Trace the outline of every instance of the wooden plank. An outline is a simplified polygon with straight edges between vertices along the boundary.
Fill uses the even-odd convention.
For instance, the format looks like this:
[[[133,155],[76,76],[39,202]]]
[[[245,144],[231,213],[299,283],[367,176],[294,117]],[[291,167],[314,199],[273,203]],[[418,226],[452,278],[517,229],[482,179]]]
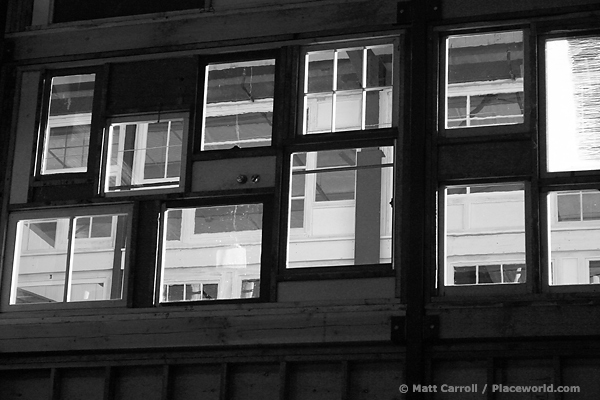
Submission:
[[[513,176],[527,176],[533,173],[532,162],[534,151],[531,141],[510,141],[506,142],[465,143],[439,146],[438,157],[438,168],[439,180],[443,182],[451,179],[484,178],[497,178]]]
[[[45,318],[42,324],[33,317],[27,324],[14,319],[10,325],[3,322],[0,326],[0,353],[17,353],[21,351],[51,351],[117,349],[212,347],[216,346],[294,344],[379,342],[385,343],[389,342],[390,317],[398,312],[395,307],[381,310],[376,307],[364,306],[325,312],[318,308],[304,307],[293,312],[285,308],[276,313],[271,313],[260,307],[248,308],[243,312],[227,316],[215,311],[211,313],[171,309],[169,313],[152,313],[132,319],[125,316],[104,316],[101,321],[94,317],[68,318]]]
[[[207,13],[195,15],[188,13],[173,18],[155,18],[151,20],[115,23],[105,27],[100,24],[90,24],[47,31],[13,35],[10,39],[14,46],[13,59],[17,61],[52,58],[103,52],[112,52],[171,47],[175,46],[212,47],[219,43],[251,38],[261,38],[265,41],[272,41],[274,35],[288,35],[292,33],[321,32],[325,26],[329,30],[345,30],[349,32],[371,31],[381,28],[389,28],[396,23],[396,3],[385,0],[353,0],[351,1],[315,1],[305,5],[295,5],[233,13]]]
[[[21,89],[19,101],[15,145],[15,159],[18,159],[21,167],[12,169],[12,186],[10,192],[10,203],[13,204],[27,202],[28,198],[31,158],[36,136],[32,133],[36,132],[36,116],[38,104],[38,98],[41,74],[38,70],[33,72],[24,72],[21,76]]]
[[[460,339],[520,338],[568,337],[594,335],[600,328],[600,322],[595,316],[599,311],[599,307],[595,305],[560,305],[536,306],[530,302],[526,302],[519,306],[508,306],[501,303],[491,304],[485,307],[471,308],[456,307],[439,310],[440,322],[439,338],[448,340],[462,338]]]
[[[502,14],[518,13],[520,19],[525,17],[529,11],[532,14],[539,14],[539,9],[554,9],[563,7],[566,5],[573,7],[578,7],[581,9],[587,5],[592,6],[597,6],[597,1],[593,0],[571,0],[567,3],[560,0],[529,0],[526,2],[499,2],[492,0],[444,0],[442,10],[444,19],[472,17],[485,15]]]

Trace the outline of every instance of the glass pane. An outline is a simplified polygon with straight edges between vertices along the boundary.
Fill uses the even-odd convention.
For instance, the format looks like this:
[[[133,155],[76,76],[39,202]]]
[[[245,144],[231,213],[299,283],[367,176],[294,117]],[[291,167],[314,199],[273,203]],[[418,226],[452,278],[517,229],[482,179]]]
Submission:
[[[327,93],[333,91],[334,73],[334,50],[310,52],[306,55],[307,73],[305,79],[305,93]]]
[[[335,98],[336,103],[335,110],[335,131],[356,130],[360,130],[363,119],[363,103],[362,92],[349,92],[339,93]]]
[[[600,190],[587,190],[586,191],[550,192],[547,198],[548,203],[549,245],[549,258],[550,262],[549,281],[550,285],[571,285],[595,283],[600,283],[600,279],[595,268],[600,257],[600,249],[598,245],[600,241],[600,217],[598,207],[600,196]]]
[[[204,123],[202,149],[207,150],[269,146],[271,142],[272,133],[275,59],[208,65],[206,75],[206,96],[204,114]]]
[[[183,150],[184,118],[170,118],[159,121],[145,122],[117,123],[110,126],[110,139],[109,170],[106,176],[106,188],[107,192],[151,188],[170,188],[178,186],[181,173],[181,163]]]
[[[591,220],[596,220],[600,219],[600,193],[596,192],[582,192],[582,218],[584,221]]]
[[[565,171],[592,170],[600,168],[600,143],[598,133],[600,115],[597,105],[600,92],[600,38],[596,37],[573,37],[560,39],[546,41],[546,72],[547,140],[548,172]]]
[[[298,191],[299,186],[304,186],[305,197],[300,199],[291,198],[289,214],[288,257],[287,264],[288,268],[377,264],[391,262],[391,232],[392,212],[391,205],[393,178],[393,147],[374,147],[370,148],[333,150],[294,154],[292,160],[304,159],[306,166],[302,169],[297,168],[292,170],[291,185]]]
[[[523,96],[523,31],[511,31],[481,34],[459,35],[449,36],[446,40],[446,107],[445,124],[446,128],[503,125],[523,123],[524,119]]]
[[[16,275],[16,284],[11,291],[11,304],[106,300],[122,298],[125,252],[127,237],[127,215],[113,214],[75,217],[50,220],[22,220],[17,223],[17,243],[12,273]],[[73,231],[71,238],[68,234]]]
[[[377,87],[391,87],[393,84],[393,45],[371,46],[367,47],[367,64],[366,87],[370,88]]]
[[[337,52],[337,90],[349,90],[362,88],[363,76],[363,48],[357,48],[353,49],[342,49]]]
[[[577,221],[581,220],[581,193],[576,193],[574,194],[563,194],[557,195],[557,213],[558,221]]]
[[[261,262],[263,204],[238,204],[236,205],[175,209],[166,210],[164,219],[166,240],[163,241],[162,284],[161,302],[178,301],[195,301],[248,298],[247,290],[242,283],[247,280],[254,280],[258,282],[260,278]],[[172,294],[179,286],[183,287],[177,295]],[[173,227],[180,227],[176,235]]]
[[[41,173],[46,174],[77,172],[85,172],[87,168],[87,163],[95,78],[95,74],[87,74],[56,77],[52,78],[51,89],[43,155]]]
[[[504,284],[525,282],[525,219],[524,188],[523,184],[455,186],[446,188],[445,214],[445,255],[445,265],[444,280],[446,285]]]
[[[10,304],[25,304],[62,302],[64,298],[65,286],[65,275],[67,268],[67,249],[69,218],[64,219],[44,220],[22,220],[18,222],[14,261],[13,266],[13,273],[16,277],[15,286],[12,287]]]
[[[310,134],[343,131],[384,128],[391,126],[392,102],[393,45],[351,47],[332,50],[308,52],[305,59],[306,65],[305,76],[303,133]]]
[[[370,90],[365,93],[365,106],[364,113],[365,129],[387,128],[391,126],[391,111],[390,104],[392,104],[392,91],[385,89],[381,90]]]
[[[71,285],[67,301],[88,301],[118,299],[122,299],[123,277],[125,264],[127,233],[127,215],[113,215],[75,217],[75,225],[79,225],[80,220],[91,221],[91,227],[90,238],[95,240],[75,240],[72,245],[71,272],[70,281]]]
[[[454,285],[477,284],[477,275],[476,271],[477,271],[475,266],[469,266],[465,267],[454,267]]]

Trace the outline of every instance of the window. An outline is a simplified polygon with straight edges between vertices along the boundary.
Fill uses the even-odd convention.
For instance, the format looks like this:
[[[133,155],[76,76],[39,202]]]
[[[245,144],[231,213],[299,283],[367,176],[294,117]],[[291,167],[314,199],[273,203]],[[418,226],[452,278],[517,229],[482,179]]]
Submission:
[[[12,260],[12,271],[9,305],[84,302],[115,300],[123,300],[127,266],[128,243],[130,235],[130,214],[127,207],[91,207],[82,210],[68,209],[25,212],[14,213],[10,216],[9,237],[12,248],[7,252],[8,261]]]
[[[305,54],[303,97],[304,116],[302,130],[304,134],[384,128],[392,126],[394,68],[394,45],[390,43],[368,45],[341,45],[335,49],[325,45],[323,49],[308,50]]]
[[[206,66],[203,130],[201,150],[210,150],[270,146],[272,133],[275,65],[275,58],[250,61],[210,64]]]
[[[524,185],[520,183],[460,186],[449,186],[445,188],[440,224],[443,228],[441,255],[441,264],[445,268],[441,277],[443,287],[470,285],[515,284],[526,282],[526,269],[525,196]]]
[[[328,150],[294,154],[292,158],[296,168],[292,167],[290,214],[290,232],[288,236],[288,268],[391,263],[391,258],[393,167],[393,147],[388,146],[356,149]],[[304,163],[302,170],[296,167]]]
[[[15,184],[20,198],[11,204],[10,265],[4,307],[62,308],[123,305],[138,307],[265,301],[273,297],[273,279],[322,279],[318,274],[337,279],[393,276],[393,205],[397,190],[394,185],[399,129],[399,36],[333,41],[233,54],[190,51],[183,55],[118,59],[107,64],[48,73],[41,113],[43,136],[20,145],[36,155],[36,180]],[[128,276],[136,276],[129,297],[126,292]],[[135,251],[130,251],[129,239],[135,244]],[[41,71],[32,80],[38,83]]]
[[[154,119],[135,117],[127,119],[131,121],[116,120],[111,123],[109,130],[109,135],[105,189],[107,193],[140,189],[163,188],[176,188],[180,186],[180,179],[185,163],[183,163],[186,145],[188,120],[186,116],[158,116]]]
[[[523,31],[496,32],[451,35],[444,37],[444,58],[445,62],[444,81],[443,123],[441,130],[453,135],[458,129],[476,127],[510,125],[524,123],[525,114],[524,101],[524,54]]]
[[[261,263],[262,255],[263,203],[249,203],[229,205],[181,208],[169,208],[164,212],[163,223],[161,289],[160,302],[245,299],[260,296],[259,284],[262,272]]]
[[[548,203],[549,236],[548,240],[549,256],[553,261],[550,273],[549,285],[568,285],[596,283],[592,278],[593,262],[589,260],[600,256],[600,249],[598,245],[600,238],[600,221],[599,204],[600,194],[599,190],[588,190],[584,191],[569,191],[549,192],[547,197]]]
[[[95,80],[95,74],[80,74],[78,75],[55,76],[48,79],[50,81],[44,113],[46,119],[42,145],[43,149],[39,174],[46,175],[64,173],[79,173],[87,171]]]
[[[596,99],[600,93],[600,85],[597,78],[600,74],[597,50],[600,46],[600,37],[586,37],[551,38],[545,42],[546,68],[546,95],[547,119],[546,123],[547,159],[547,172],[594,170],[600,169],[599,145],[597,137],[597,127],[599,119],[596,103]]]
[[[598,260],[600,256],[600,192],[598,188],[598,172],[600,165],[598,154],[599,144],[597,139],[599,118],[596,105],[600,90],[596,77],[600,76],[599,58],[597,50],[600,46],[600,37],[582,34],[559,37],[549,37],[543,40],[545,78],[543,84],[545,98],[543,147],[541,152],[543,164],[542,176],[553,183],[543,191],[544,230],[545,260],[548,270],[544,280],[550,291],[598,290],[594,287],[598,281]]]
[[[379,266],[391,271],[392,259],[392,206],[394,195],[394,147],[398,136],[397,93],[400,74],[396,64],[398,44],[396,38],[376,38],[369,41],[352,41],[325,43],[306,46],[301,53],[303,67],[300,84],[302,113],[294,143],[290,146],[287,249],[286,270],[293,275],[310,273],[312,268],[337,268],[341,272],[357,265],[364,269]]]

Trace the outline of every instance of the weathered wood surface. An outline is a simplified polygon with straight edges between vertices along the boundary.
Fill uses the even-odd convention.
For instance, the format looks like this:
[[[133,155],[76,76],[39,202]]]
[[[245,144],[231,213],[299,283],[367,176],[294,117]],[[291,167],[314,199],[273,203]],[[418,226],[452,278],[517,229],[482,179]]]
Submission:
[[[0,353],[88,350],[186,348],[223,346],[344,343],[363,342],[390,343],[390,316],[402,314],[399,306],[395,300],[349,303],[345,305],[324,307],[297,303],[279,304],[232,305],[198,307],[180,307],[168,309],[124,312],[100,315],[90,313],[77,315],[75,313],[51,316],[17,316],[0,320]]]
[[[117,54],[134,50],[138,53],[160,50],[175,50],[183,46],[187,48],[220,47],[225,43],[238,40],[271,41],[279,36],[285,39],[293,39],[298,34],[316,32],[342,30],[349,32],[372,31],[380,27],[390,27],[396,23],[396,12],[397,2],[382,0],[356,1],[316,1],[304,4],[283,5],[232,12],[196,13],[191,12],[171,17],[164,16],[151,19],[116,22],[91,22],[69,26],[60,26],[50,29],[11,34],[7,38],[14,46],[13,61],[48,59],[97,53]]]
[[[441,306],[429,313],[439,315],[439,339],[449,340],[454,339],[512,339],[535,338],[539,341],[543,338],[569,338],[581,336],[597,335],[600,330],[600,304],[582,304],[560,305],[549,302],[537,303],[524,300],[522,304],[511,302],[474,306]]]

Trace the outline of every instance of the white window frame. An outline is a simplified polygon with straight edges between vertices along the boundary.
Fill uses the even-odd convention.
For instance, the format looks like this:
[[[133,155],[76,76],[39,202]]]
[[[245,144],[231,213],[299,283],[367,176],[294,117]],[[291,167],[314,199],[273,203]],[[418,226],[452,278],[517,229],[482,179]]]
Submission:
[[[384,129],[398,126],[399,122],[395,110],[398,97],[400,77],[399,64],[399,38],[395,36],[366,39],[362,39],[315,44],[303,47],[301,55],[302,64],[300,78],[299,120],[298,131],[301,136],[316,135],[326,133],[362,131],[372,129]],[[308,93],[308,82],[309,64],[307,60],[307,53],[332,50],[334,54],[333,66],[334,72],[331,90],[326,92]],[[367,65],[366,51],[370,48],[382,47],[392,45],[392,82],[391,86],[366,87]],[[348,50],[351,49],[359,49],[363,51],[361,84],[362,88],[337,90],[337,54],[339,50]],[[353,129],[342,128],[336,130],[336,105],[338,96],[345,101],[360,100],[360,126]],[[384,107],[380,111],[380,119],[382,126],[375,128],[365,128],[365,115],[366,93],[379,91],[381,103]],[[318,102],[331,97],[331,111],[328,113],[330,128],[316,129],[308,133],[309,124],[317,124]]]
[[[91,137],[91,130],[92,112],[88,113],[84,113],[65,116],[55,116],[49,117],[48,122],[44,136],[44,142],[41,166],[41,175],[50,175],[68,173],[80,173],[87,172],[87,165],[82,167],[64,168],[58,169],[46,170],[49,147],[50,135],[51,129],[56,128],[87,125],[90,127],[90,132],[88,135],[88,141]],[[88,158],[89,156],[89,147],[88,149]]]
[[[142,193],[146,194],[170,192],[180,192],[184,191],[187,161],[187,146],[189,131],[189,112],[142,115],[110,118],[107,122],[107,134],[105,138],[105,148],[102,166],[102,190],[104,195],[111,196],[122,196]],[[180,170],[180,176],[176,178],[143,178],[148,124],[173,120],[183,120],[182,146]],[[109,186],[111,176],[115,176],[118,182],[122,172],[122,160],[117,160],[117,167],[115,172],[111,171],[112,144],[113,126],[120,126],[118,153],[123,154],[124,148],[124,140],[120,139],[124,136],[124,126],[136,124],[136,135],[134,149],[134,158],[132,168],[132,181],[134,176],[136,179],[131,185],[140,185],[139,187],[111,190]],[[143,186],[157,183],[166,183],[166,186]],[[166,151],[168,157],[168,145]]]

